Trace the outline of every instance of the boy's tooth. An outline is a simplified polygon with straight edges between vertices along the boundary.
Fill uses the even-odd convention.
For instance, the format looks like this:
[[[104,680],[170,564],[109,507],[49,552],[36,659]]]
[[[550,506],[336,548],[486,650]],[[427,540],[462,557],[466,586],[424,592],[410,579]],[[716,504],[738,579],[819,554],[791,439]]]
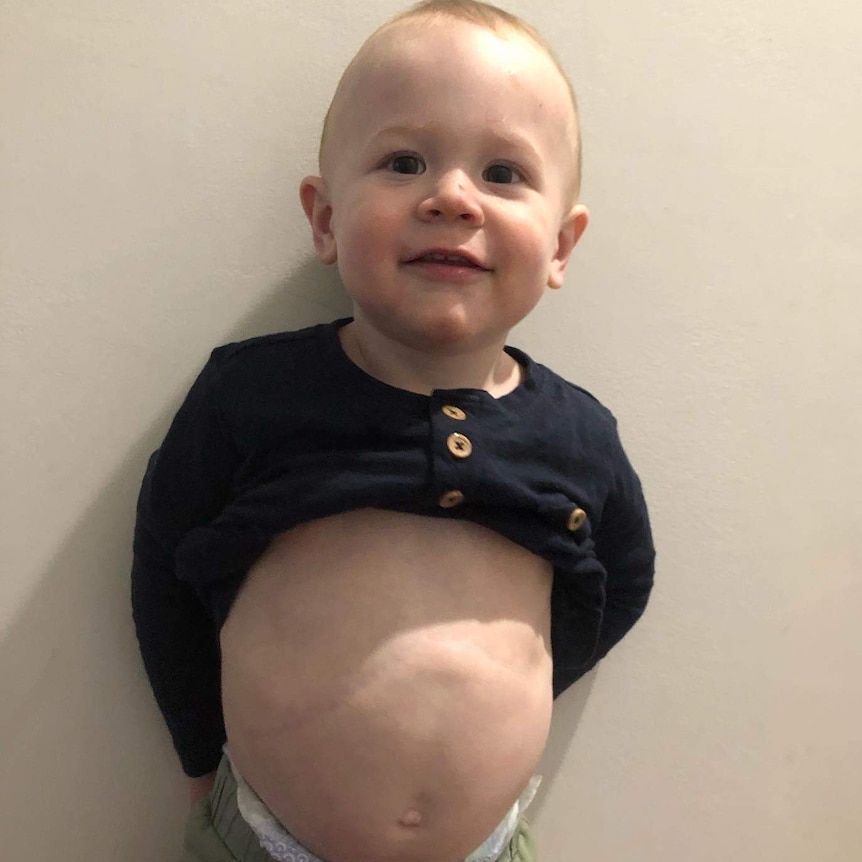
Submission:
[[[434,261],[458,263],[462,263],[466,264],[469,263],[467,259],[460,256],[452,255],[446,255],[437,253],[433,253],[424,256],[423,259]]]

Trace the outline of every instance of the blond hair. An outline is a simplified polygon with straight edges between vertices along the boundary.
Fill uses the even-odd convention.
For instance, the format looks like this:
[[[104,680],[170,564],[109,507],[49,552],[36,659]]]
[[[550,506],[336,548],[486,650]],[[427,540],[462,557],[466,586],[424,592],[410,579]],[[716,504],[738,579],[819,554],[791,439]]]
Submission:
[[[479,0],[422,0],[413,6],[396,15],[371,34],[364,44],[363,48],[382,33],[406,21],[427,21],[431,23],[447,18],[466,21],[495,33],[514,32],[529,39],[551,60],[565,83],[570,96],[573,113],[573,140],[575,161],[574,194],[575,199],[579,193],[582,164],[582,149],[577,98],[571,82],[555,52],[537,30],[517,16],[493,5]],[[324,120],[319,146],[318,159],[321,171],[323,170],[324,154],[332,123],[333,108],[349,71],[362,53],[361,48],[342,75]]]

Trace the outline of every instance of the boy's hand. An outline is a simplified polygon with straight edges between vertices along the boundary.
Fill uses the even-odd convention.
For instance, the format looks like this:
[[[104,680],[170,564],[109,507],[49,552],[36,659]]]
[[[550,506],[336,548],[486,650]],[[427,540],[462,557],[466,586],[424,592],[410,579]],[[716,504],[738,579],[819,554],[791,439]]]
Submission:
[[[214,771],[199,777],[189,779],[189,794],[190,806],[194,806],[199,801],[209,794],[214,784],[216,771]]]

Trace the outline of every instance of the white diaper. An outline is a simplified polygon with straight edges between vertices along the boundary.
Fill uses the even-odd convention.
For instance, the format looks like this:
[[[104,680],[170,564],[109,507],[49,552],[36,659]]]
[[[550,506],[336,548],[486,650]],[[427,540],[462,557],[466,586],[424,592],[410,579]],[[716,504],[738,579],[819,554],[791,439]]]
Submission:
[[[237,771],[225,749],[237,787],[237,805],[240,815],[255,834],[264,850],[278,862],[324,862],[301,845],[286,831]],[[541,776],[534,776],[515,804],[489,838],[466,858],[464,862],[495,862],[506,847],[517,830],[518,821],[534,798],[541,781]]]
[[[478,849],[474,851],[466,858],[464,862],[493,862],[498,859],[516,832],[519,820],[533,800],[542,780],[541,776],[535,775],[530,780],[526,788],[505,817],[492,834]]]

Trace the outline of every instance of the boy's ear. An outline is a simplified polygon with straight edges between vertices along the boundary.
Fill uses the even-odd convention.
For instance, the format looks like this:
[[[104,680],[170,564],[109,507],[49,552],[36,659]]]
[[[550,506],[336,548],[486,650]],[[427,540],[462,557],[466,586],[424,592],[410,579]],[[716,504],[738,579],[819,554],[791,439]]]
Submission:
[[[589,212],[586,206],[582,204],[576,204],[562,222],[558,236],[556,253],[550,262],[548,278],[548,286],[553,289],[557,289],[562,286],[566,268],[573,250],[589,223]]]
[[[300,187],[300,198],[302,206],[312,230],[313,240],[317,255],[320,261],[328,266],[337,260],[337,251],[335,239],[332,229],[332,206],[330,202],[327,185],[321,177],[315,176],[309,176],[302,180]]]

